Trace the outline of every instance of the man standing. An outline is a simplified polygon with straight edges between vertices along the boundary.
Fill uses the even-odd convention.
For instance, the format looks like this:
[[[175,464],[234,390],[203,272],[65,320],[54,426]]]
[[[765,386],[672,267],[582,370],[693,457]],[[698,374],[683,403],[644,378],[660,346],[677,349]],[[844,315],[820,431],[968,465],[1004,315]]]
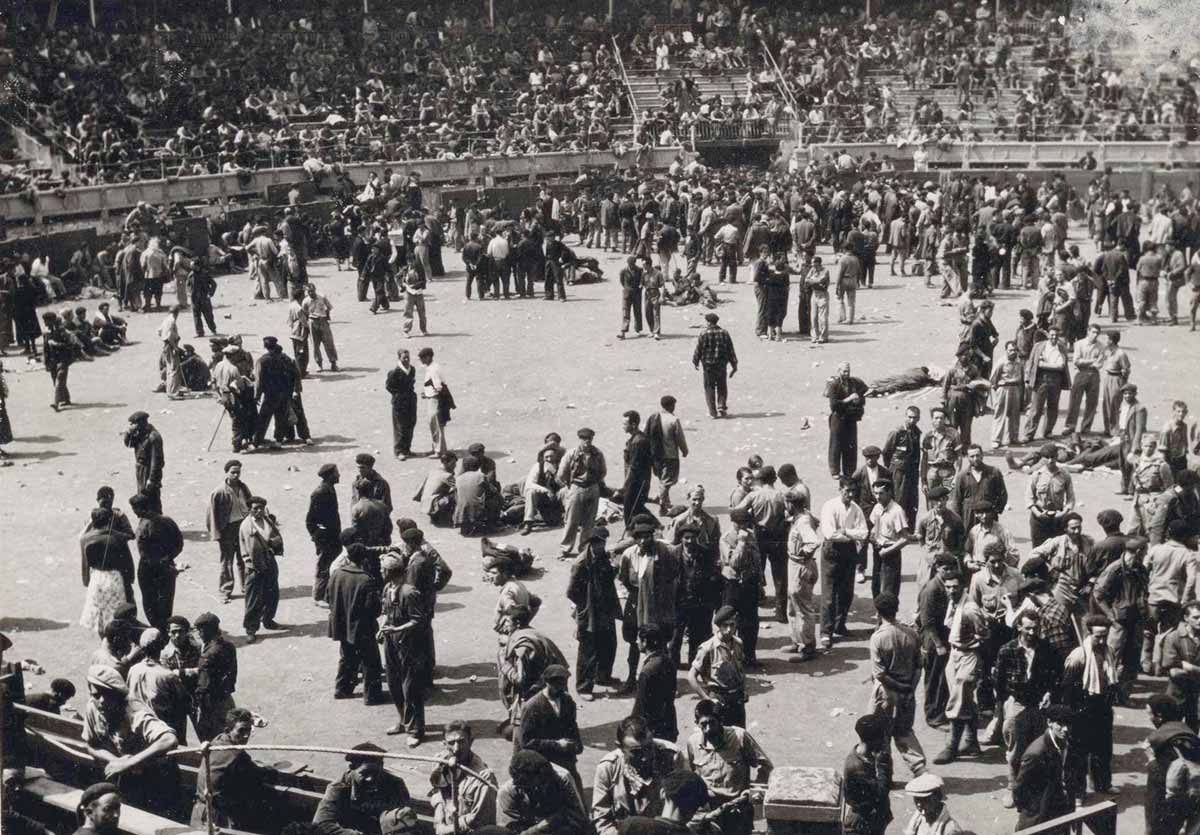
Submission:
[[[645,433],[651,442],[655,474],[660,481],[659,508],[660,515],[670,515],[671,507],[669,492],[671,487],[678,483],[680,472],[680,458],[689,455],[682,422],[674,415],[676,399],[669,394],[660,399],[661,412],[653,414],[648,418]]]
[[[992,393],[993,419],[991,434],[992,449],[996,449],[1003,446],[1015,446],[1018,442],[1021,413],[1023,408],[1025,375],[1024,368],[1019,356],[1016,342],[1010,341],[1005,344],[1006,358],[995,366],[990,381]]]
[[[148,508],[157,513],[162,513],[161,492],[164,458],[162,437],[154,426],[149,423],[149,415],[143,411],[137,411],[129,416],[129,426],[124,434],[124,444],[135,450],[135,473],[138,492],[149,499]]]
[[[445,430],[445,426],[449,421],[449,411],[455,407],[439,364],[434,362],[434,350],[425,346],[418,353],[418,359],[425,368],[425,374],[421,397],[426,403],[433,448],[428,457],[437,457],[448,450]]]
[[[137,578],[142,597],[143,610],[148,624],[165,634],[167,630],[167,621],[173,613],[177,570],[174,561],[183,549],[183,535],[173,520],[153,510],[147,497],[138,493],[129,500],[130,507],[139,520],[136,535],[139,557]]]
[[[699,370],[703,364],[703,385],[705,398],[710,418],[725,417],[727,410],[727,366],[729,378],[737,373],[738,363],[732,339],[726,331],[718,326],[719,316],[714,313],[709,313],[705,315],[707,326],[698,339],[692,358],[694,367]]]
[[[719,528],[709,531],[713,538],[713,547],[700,543],[702,528],[698,522],[686,522],[681,524],[676,521],[672,528],[672,539],[677,541],[680,566],[679,594],[675,630],[671,645],[672,657],[677,665],[681,660],[683,641],[687,637],[688,649],[686,661],[690,664],[702,644],[712,636],[712,617],[720,601],[722,592],[715,546],[720,539]]]
[[[827,382],[824,394],[830,405],[828,460],[829,472],[833,478],[852,476],[858,465],[858,424],[864,413],[864,398],[868,388],[861,379],[851,376],[849,362],[843,362],[838,365],[838,375]]]
[[[260,625],[272,630],[281,628],[274,620],[279,601],[279,577],[276,556],[283,553],[283,543],[280,531],[274,516],[266,512],[266,499],[255,496],[249,500],[250,515],[243,520],[239,530],[241,550],[247,564],[245,587],[245,612],[243,624],[247,637],[247,643],[255,643]]]
[[[605,458],[602,452],[593,446],[594,431],[587,427],[579,429],[577,435],[580,442],[576,447],[565,454],[559,465],[558,482],[566,488],[566,494],[563,499],[564,511],[564,533],[560,545],[560,553],[564,555],[574,552],[577,532],[580,552],[588,547],[598,505],[600,486],[607,474]]]
[[[267,427],[274,421],[275,441],[270,445],[277,448],[284,435],[284,428],[288,421],[288,407],[294,387],[288,367],[281,352],[274,352],[279,340],[272,336],[265,336],[263,340],[264,352],[256,359],[254,369],[255,395],[259,402],[258,416],[256,421],[254,445],[260,447],[264,446]]]
[[[635,332],[640,335],[642,331],[642,292],[643,270],[637,265],[635,257],[631,256],[627,258],[627,264],[620,274],[620,284],[622,291],[622,326],[617,338],[624,339],[629,329],[631,311],[633,317]]]
[[[1175,482],[1169,466],[1157,451],[1157,438],[1151,434],[1143,434],[1141,438],[1141,450],[1138,456],[1129,455],[1132,471],[1130,480],[1133,490],[1134,516],[1137,524],[1136,529],[1141,535],[1148,535],[1156,525],[1157,518],[1161,518],[1162,508]]]
[[[1090,615],[1085,619],[1082,644],[1070,653],[1064,663],[1062,687],[1063,703],[1074,711],[1071,735],[1073,747],[1066,760],[1066,786],[1073,796],[1082,797],[1086,794],[1086,778],[1090,775],[1093,792],[1114,796],[1120,792],[1112,786],[1113,705],[1119,691],[1115,662],[1108,644],[1108,634],[1112,623],[1103,615]]]
[[[1024,443],[1031,443],[1045,412],[1044,438],[1052,438],[1057,420],[1061,391],[1071,385],[1067,357],[1070,352],[1069,347],[1061,340],[1059,328],[1052,324],[1048,329],[1048,338],[1034,345],[1026,367],[1025,385],[1031,399],[1024,429]]]
[[[1073,712],[1068,706],[1055,704],[1048,707],[1043,711],[1048,729],[1040,736],[1031,742],[1021,757],[1012,793],[1019,815],[1016,827],[1024,830],[1074,811],[1075,805],[1067,784],[1067,757],[1068,735],[1072,724]]]
[[[846,807],[843,816],[843,831],[849,835],[884,835],[892,818],[889,795],[892,781],[892,763],[890,755],[890,720],[878,712],[859,717],[855,724],[855,731],[860,740],[845,760],[842,781]]]
[[[905,424],[889,434],[882,451],[884,466],[890,470],[894,487],[895,499],[905,513],[909,530],[915,530],[919,505],[920,491],[922,433],[918,425],[921,414],[919,406],[909,406],[906,410]]]
[[[331,371],[337,372],[337,352],[330,324],[331,320],[332,305],[326,296],[319,294],[314,284],[309,283],[306,288],[307,296],[302,303],[302,310],[307,319],[312,342],[313,357],[319,370],[323,368],[322,347],[328,355]],[[295,356],[299,363],[299,353]]]
[[[928,500],[928,492],[943,483],[935,475],[931,478],[931,470],[942,464],[948,464],[951,472],[957,472],[961,446],[958,430],[946,425],[946,414],[945,407],[937,405],[930,409],[931,429],[922,439],[921,462],[921,474],[922,486]],[[948,488],[953,485],[945,484]]]
[[[242,463],[234,458],[225,463],[225,480],[210,494],[207,517],[207,526],[209,537],[218,541],[220,565],[219,574],[219,588],[226,604],[230,601],[234,588],[234,570],[236,565],[238,583],[244,594],[246,583],[245,565],[240,546],[239,528],[242,522],[249,514],[249,502],[252,494],[250,489],[240,478]]]
[[[342,549],[340,538],[342,528],[337,495],[335,487],[340,482],[340,473],[336,465],[327,462],[318,469],[319,485],[311,492],[305,524],[316,551],[316,566],[312,592],[314,602],[319,606],[327,605],[327,592],[330,576],[330,567]]]
[[[828,650],[832,645],[834,635],[847,636],[846,622],[853,597],[854,576],[859,546],[868,536],[867,522],[860,508],[853,500],[854,484],[847,477],[839,481],[839,496],[827,500],[822,507],[820,515],[820,532],[823,539],[821,564],[822,596],[822,647]]]
[[[655,622],[639,626],[637,636],[638,645],[642,658],[637,680],[635,702],[630,714],[644,720],[655,738],[674,743],[679,733],[675,707],[677,683],[676,668],[669,653],[669,631]]]
[[[980,645],[986,634],[987,627],[982,611],[966,596],[962,574],[953,573],[945,576],[942,581],[948,598],[948,609],[945,621],[949,626],[948,638],[949,654],[945,673],[949,691],[945,714],[951,722],[951,735],[946,748],[934,758],[936,765],[955,761],[960,753],[959,747],[965,735],[966,747],[962,753],[977,755],[981,753],[977,736],[977,722],[978,710],[975,697],[976,684],[980,676]]]
[[[661,625],[670,640],[675,626],[677,593],[680,577],[680,566],[676,548],[656,538],[656,523],[649,514],[633,517],[628,530],[629,536],[612,547],[613,556],[621,555],[616,579],[627,590],[622,629],[623,637],[629,644],[626,690],[632,692],[636,682],[638,656],[637,629],[646,624],[653,623]]]
[[[621,496],[626,534],[631,531],[634,518],[647,514],[646,501],[649,496],[654,461],[651,441],[640,429],[640,415],[634,410],[625,411],[623,430],[629,435],[623,453],[625,473]]]
[[[421,335],[428,336],[427,327],[425,296],[427,277],[419,263],[412,263],[405,269],[402,280],[404,285],[405,301],[403,330],[407,338],[411,338],[415,312]]]
[[[592,530],[585,550],[572,567],[566,595],[573,607],[578,644],[576,670],[576,691],[580,699],[590,702],[594,700],[594,689],[597,684],[608,685],[612,683],[612,671],[617,645],[615,620],[622,614],[615,587],[615,572],[604,544],[610,531],[604,526],[596,526]]]
[[[368,453],[358,453],[355,458],[358,474],[352,485],[352,504],[364,498],[379,501],[391,512],[393,507],[390,485],[374,468],[376,461],[375,457]]]
[[[363,701],[368,706],[382,702],[382,668],[376,635],[378,631],[378,618],[381,612],[381,584],[364,566],[368,551],[361,543],[352,543],[347,550],[347,562],[330,575],[328,590],[329,611],[328,632],[330,638],[339,642],[339,658],[335,682],[334,699],[353,698],[353,690],[361,667],[364,682]]]
[[[874,487],[876,503],[868,520],[870,532],[869,536],[874,554],[872,565],[872,591],[876,595],[882,592],[890,592],[894,595],[899,596],[901,581],[901,553],[904,547],[913,540],[904,512],[893,499],[893,486],[891,481],[879,480]]]
[[[937,556],[933,575],[919,590],[916,623],[921,640],[924,657],[924,710],[927,726],[940,727],[946,723],[945,711],[949,695],[946,667],[949,654],[949,628],[946,623],[946,614],[949,608],[949,597],[945,583],[945,578],[958,573],[958,560],[947,552]]]
[[[1177,534],[1183,533],[1182,520],[1177,520],[1177,524],[1168,529],[1168,541],[1150,547],[1146,562],[1148,577],[1148,613],[1141,665],[1142,671],[1148,675],[1152,674],[1156,636],[1161,636],[1175,629],[1182,616],[1181,604],[1194,571],[1195,554],[1187,548]]]
[[[774,588],[775,619],[780,623],[787,624],[787,561],[788,517],[784,495],[776,486],[777,478],[775,470],[771,465],[765,465],[758,470],[757,485],[737,507],[749,511],[754,521],[754,531],[760,555],[763,560],[763,572],[765,577],[766,566],[770,566]]]
[[[1033,472],[1026,489],[1026,504],[1030,513],[1030,537],[1032,546],[1037,547],[1050,538],[1062,534],[1063,518],[1075,508],[1075,497],[1071,475],[1059,467],[1056,455],[1057,447],[1053,444],[1044,444],[1040,451],[1042,466]]]
[[[884,591],[875,597],[874,603],[880,622],[870,639],[869,648],[874,684],[873,697],[876,714],[886,716],[890,721],[890,736],[914,776],[924,773],[926,762],[924,752],[913,731],[916,707],[915,690],[920,674],[920,648],[917,635],[910,627],[898,623],[896,619],[900,603],[892,591]]]
[[[1099,324],[1093,324],[1088,328],[1087,335],[1073,346],[1073,363],[1075,371],[1071,386],[1069,404],[1064,429],[1069,434],[1077,432],[1083,434],[1090,433],[1095,419],[1101,390],[1100,369],[1104,359],[1104,348],[1099,339],[1101,330]],[[1083,409],[1082,421],[1078,421],[1081,404]]]
[[[1116,666],[1118,692],[1117,699],[1120,704],[1128,704],[1129,692],[1139,673],[1142,635],[1147,611],[1148,577],[1143,563],[1148,543],[1146,538],[1135,536],[1125,539],[1122,556],[1103,570],[1097,579],[1093,593],[1095,604],[1111,621],[1108,644]]]
[[[393,451],[396,458],[403,461],[412,456],[411,444],[417,413],[417,398],[415,390],[415,369],[410,363],[410,355],[408,349],[398,349],[397,354],[397,365],[389,371],[384,385],[391,397],[391,407],[393,438]]]
[[[797,654],[793,660],[802,663],[817,657],[816,641],[817,611],[812,592],[818,578],[817,555],[823,544],[819,521],[809,510],[807,497],[794,493],[786,493],[785,498],[790,525],[787,543],[788,569],[787,585],[788,591],[787,611],[792,647],[788,650]]]
[[[1016,637],[1001,647],[997,656],[994,675],[996,707],[1003,715],[1002,732],[1009,771],[1009,788],[1002,802],[1004,808],[1012,808],[1019,767],[1026,748],[1044,728],[1045,720],[1042,712],[1049,706],[1061,683],[1063,660],[1055,648],[1040,637],[1040,618],[1036,610],[1024,609],[1017,616],[1015,622]]]
[[[206,611],[196,618],[194,625],[201,643],[194,696],[195,712],[194,722],[198,736],[203,742],[212,739],[223,730],[226,716],[235,706],[232,696],[236,689],[238,670],[236,649],[221,632],[219,617]]]
[[[746,723],[744,674],[746,660],[743,641],[734,633],[737,629],[737,614],[732,606],[726,605],[718,609],[713,618],[715,634],[701,645],[689,667],[688,680],[694,692],[702,699],[710,701],[723,724],[744,727]]]
[[[727,608],[736,613],[738,633],[746,648],[748,662],[755,663],[759,625],[758,600],[763,580],[763,564],[754,530],[754,520],[750,512],[742,508],[734,508],[729,515],[731,529],[723,534],[720,541],[720,559],[723,593],[723,609]]]
[[[984,502],[990,504],[997,514],[1002,513],[1008,503],[1008,492],[1003,476],[997,468],[983,462],[983,449],[978,444],[973,444],[967,449],[968,467],[955,477],[951,492],[951,506],[963,521],[965,529],[969,532],[977,520],[977,503]]]
[[[308,350],[308,339],[310,331],[308,318],[303,309],[304,290],[299,287],[294,287],[291,291],[287,320],[288,329],[293,349],[293,356],[298,367],[302,378],[307,377],[307,371],[309,355]]]

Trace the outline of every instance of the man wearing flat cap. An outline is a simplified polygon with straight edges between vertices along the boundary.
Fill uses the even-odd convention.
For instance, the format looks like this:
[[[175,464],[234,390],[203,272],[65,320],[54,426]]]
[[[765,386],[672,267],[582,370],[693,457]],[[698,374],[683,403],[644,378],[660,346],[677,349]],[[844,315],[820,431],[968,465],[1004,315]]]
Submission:
[[[914,801],[915,811],[904,830],[904,835],[956,835],[963,832],[962,828],[950,814],[945,802],[944,780],[936,775],[927,772],[909,781],[905,786],[905,791]]]
[[[234,588],[234,571],[236,566],[238,585],[245,591],[245,565],[240,543],[239,531],[241,523],[249,514],[249,502],[253,492],[241,479],[242,463],[235,458],[224,463],[224,481],[210,494],[206,521],[209,538],[218,540],[220,565],[219,574],[219,588],[226,603],[230,601]]]
[[[890,741],[890,720],[882,714],[872,713],[860,717],[854,725],[859,741],[845,759],[842,782],[845,799],[842,831],[856,835],[883,835],[893,817],[890,805],[890,792],[892,780],[892,762],[888,752]]]
[[[341,552],[340,533],[342,529],[336,486],[340,480],[340,472],[335,464],[325,463],[317,469],[320,482],[310,495],[305,524],[316,551],[316,566],[312,592],[313,598],[317,605],[325,604],[330,570],[333,561]]]
[[[270,629],[280,629],[274,620],[279,601],[279,572],[276,557],[283,554],[283,540],[275,517],[267,512],[265,498],[253,495],[249,501],[249,514],[242,522],[239,528],[239,541],[247,566],[245,589],[245,614],[243,623],[248,643],[254,643],[260,625]]]
[[[1013,788],[1013,798],[1019,814],[1016,826],[1018,830],[1032,827],[1073,811],[1075,806],[1072,794],[1066,783],[1068,737],[1074,718],[1074,712],[1067,706],[1055,704],[1043,710],[1047,725],[1045,732],[1028,746],[1022,756]]]
[[[514,723],[514,751],[535,751],[570,774],[582,796],[582,783],[577,768],[577,757],[584,749],[577,720],[576,706],[568,691],[569,672],[566,666],[555,663],[546,666],[542,673],[543,688],[522,705],[519,722]]]
[[[577,435],[579,442],[576,447],[566,452],[559,464],[558,482],[565,489],[564,506],[564,531],[560,546],[560,554],[567,555],[587,548],[599,504],[600,489],[607,474],[607,468],[604,454],[593,445],[594,431],[586,427],[578,430]],[[578,550],[575,544],[578,533]]]
[[[576,691],[581,699],[592,702],[594,687],[612,682],[612,670],[617,646],[616,621],[621,615],[621,606],[616,593],[615,572],[606,549],[606,543],[609,533],[607,526],[598,525],[593,528],[587,548],[573,564],[566,594],[573,607],[578,642],[576,672]]]
[[[386,505],[389,513],[393,510],[393,506],[390,485],[374,468],[376,461],[375,457],[368,453],[358,453],[355,458],[358,473],[352,485],[352,503],[357,501],[361,498],[367,498],[379,501]]]
[[[384,768],[384,759],[369,754],[385,753],[384,748],[366,741],[357,745],[345,757],[348,767],[341,777],[328,785],[313,817],[313,826],[322,835],[348,835],[353,832],[362,835],[381,835],[380,818],[384,813],[410,805],[409,792],[403,780]]]
[[[288,407],[294,388],[288,364],[281,353],[274,350],[279,341],[273,336],[265,336],[263,340],[264,352],[255,360],[254,373],[255,396],[259,403],[255,428],[254,445],[261,448],[266,442],[265,437],[268,426],[274,421],[274,441],[268,444],[276,449],[283,439],[288,419]]]
[[[737,372],[738,362],[732,339],[728,333],[718,325],[719,315],[710,312],[705,315],[706,327],[698,338],[692,359],[694,367],[698,370],[703,369],[703,390],[710,418],[725,417],[727,410],[727,371],[730,378]]]
[[[150,501],[149,507],[157,513],[162,513],[161,494],[164,462],[163,440],[157,429],[149,421],[149,415],[142,410],[130,414],[128,421],[129,425],[123,436],[125,446],[134,450],[135,458],[135,474],[138,492],[147,496]]]
[[[118,671],[110,666],[94,665],[87,670],[87,681],[90,697],[84,712],[82,738],[90,754],[104,765],[105,776],[119,787],[123,797],[133,805],[159,815],[172,816],[179,811],[181,799],[178,764],[166,754],[178,746],[178,739],[168,724],[157,718],[147,705],[130,700],[126,683]]]
[[[1071,728],[1072,751],[1067,761],[1066,785],[1073,796],[1082,798],[1086,793],[1087,777],[1091,778],[1092,789],[1095,793],[1116,795],[1118,791],[1112,785],[1113,705],[1119,698],[1120,689],[1115,659],[1109,647],[1110,620],[1104,615],[1089,615],[1084,619],[1081,645],[1072,651],[1065,660],[1061,693],[1063,704],[1074,712]]]
[[[729,517],[731,528],[722,535],[719,544],[723,604],[732,607],[737,616],[737,632],[745,647],[747,663],[755,663],[759,626],[758,597],[763,579],[763,560],[754,529],[754,520],[749,511],[741,508],[733,508]]]
[[[1100,568],[1094,559],[1094,539],[1082,533],[1082,517],[1072,510],[1063,517],[1064,533],[1048,540],[1030,551],[1030,557],[1040,557],[1045,559],[1050,571],[1053,595],[1071,611],[1078,625],[1085,611],[1090,586]]]
[[[1093,590],[1092,599],[1097,608],[1110,619],[1109,646],[1116,666],[1119,691],[1118,703],[1127,704],[1129,691],[1140,670],[1141,646],[1148,609],[1148,574],[1143,564],[1149,542],[1144,537],[1134,536],[1125,539],[1122,555],[1100,572]]]
[[[361,667],[364,680],[363,702],[369,706],[382,701],[382,668],[376,636],[382,606],[381,599],[382,589],[379,580],[365,569],[367,548],[359,543],[352,543],[347,550],[347,563],[331,574],[328,589],[329,615],[329,637],[339,643],[339,658],[335,680],[334,696],[338,699],[352,698],[355,684]]]

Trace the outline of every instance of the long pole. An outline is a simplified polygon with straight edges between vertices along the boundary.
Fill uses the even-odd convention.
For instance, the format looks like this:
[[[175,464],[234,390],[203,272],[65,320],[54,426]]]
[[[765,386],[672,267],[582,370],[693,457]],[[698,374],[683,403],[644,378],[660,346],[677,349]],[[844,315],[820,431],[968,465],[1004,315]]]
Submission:
[[[211,772],[211,759],[210,742],[206,741],[202,747],[202,751],[205,773],[205,794],[207,835],[215,835],[215,830],[213,804],[212,798],[213,794]]]
[[[495,25],[495,7],[494,0],[488,0],[488,13],[489,25],[494,31]]]

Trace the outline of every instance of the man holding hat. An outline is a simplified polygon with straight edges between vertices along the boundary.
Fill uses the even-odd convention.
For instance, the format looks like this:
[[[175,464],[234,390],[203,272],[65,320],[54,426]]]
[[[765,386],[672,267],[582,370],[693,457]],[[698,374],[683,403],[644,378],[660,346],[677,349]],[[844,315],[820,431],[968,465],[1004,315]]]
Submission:
[[[328,785],[313,817],[313,826],[322,833],[343,833],[350,831],[366,835],[382,835],[380,820],[382,815],[410,804],[409,792],[403,780],[384,768],[384,758],[371,755],[385,753],[385,749],[365,741],[356,745],[345,757],[348,767],[341,777]]]
[[[194,722],[200,740],[211,740],[224,729],[226,714],[236,706],[231,695],[235,692],[238,671],[235,647],[221,634],[219,617],[206,611],[196,618],[194,625],[201,642],[196,678],[196,684],[193,696],[195,709]]]
[[[386,506],[389,513],[393,510],[393,506],[390,485],[374,468],[376,461],[375,457],[368,453],[358,453],[355,458],[358,474],[352,484],[352,503],[356,502],[361,498],[373,499],[381,502]]]
[[[530,750],[539,753],[552,763],[564,769],[570,774],[582,796],[582,783],[577,768],[577,757],[584,749],[577,720],[575,703],[568,691],[569,672],[566,666],[555,663],[547,666],[542,672],[543,688],[522,706],[518,723],[514,723],[514,751]]]
[[[564,531],[560,546],[560,555],[568,555],[576,550],[576,535],[578,532],[578,550],[583,551],[589,542],[599,504],[600,488],[607,474],[607,468],[604,455],[599,449],[593,446],[594,433],[592,429],[584,427],[576,432],[580,443],[564,455],[559,465],[558,482],[566,488],[564,503]]]
[[[146,496],[150,500],[149,507],[156,512],[162,513],[161,494],[163,468],[165,463],[162,437],[157,430],[149,421],[149,415],[144,411],[136,411],[130,415],[128,421],[129,425],[123,436],[125,446],[133,449],[135,456],[135,473],[138,492]]]
[[[329,637],[340,643],[334,695],[336,699],[352,698],[360,667],[363,673],[364,684],[363,701],[368,706],[382,702],[382,668],[376,636],[378,631],[378,618],[381,612],[381,589],[379,581],[364,568],[368,549],[359,543],[353,543],[347,549],[348,563],[331,575],[328,590],[329,612]]]
[[[905,791],[913,800],[916,810],[904,830],[904,835],[955,835],[964,831],[950,814],[945,802],[944,781],[939,777],[931,773],[924,773],[905,784]]]
[[[700,335],[693,353],[692,363],[698,371],[703,365],[703,384],[704,394],[710,418],[725,417],[727,410],[727,371],[730,378],[737,372],[738,362],[732,339],[728,333],[718,325],[719,315],[710,312],[705,315],[706,328]]]
[[[596,684],[608,684],[612,679],[612,670],[617,644],[615,620],[621,615],[621,606],[616,594],[615,573],[605,546],[609,533],[607,526],[597,525],[593,529],[586,549],[573,564],[566,594],[573,607],[577,638],[576,691],[580,699],[591,702],[594,698],[593,691]]]
[[[843,832],[855,835],[883,835],[893,817],[890,806],[890,792],[892,780],[892,763],[889,754],[891,718],[878,713],[871,713],[860,717],[855,724],[855,731],[860,740],[846,757],[842,779],[845,802],[842,824]]]
[[[249,502],[250,515],[243,520],[239,528],[239,541],[247,566],[245,586],[245,614],[243,623],[248,643],[255,643],[260,624],[268,629],[280,629],[274,619],[279,601],[279,573],[276,557],[283,554],[283,540],[275,517],[266,511],[267,499],[254,495]]]
[[[1110,620],[1105,615],[1088,615],[1083,622],[1082,644],[1068,655],[1064,663],[1062,687],[1063,703],[1074,711],[1070,735],[1072,749],[1066,763],[1066,786],[1073,796],[1082,798],[1086,793],[1086,778],[1090,774],[1093,792],[1114,795],[1120,792],[1112,786],[1113,705],[1118,699],[1120,689],[1115,660],[1109,647]]]
[[[238,584],[245,591],[245,565],[241,549],[239,532],[241,523],[249,514],[249,502],[253,492],[241,479],[242,463],[236,459],[230,459],[224,465],[224,482],[210,493],[206,522],[209,538],[218,540],[220,566],[219,573],[219,588],[226,604],[231,599],[234,588],[234,570],[236,565]]]
[[[87,670],[87,681],[90,697],[84,712],[82,738],[90,754],[104,765],[105,777],[115,782],[124,797],[133,805],[155,814],[173,816],[178,810],[181,798],[178,763],[165,755],[178,746],[178,738],[168,725],[154,715],[149,706],[130,700],[126,683],[118,671],[110,666],[94,665]]]
[[[335,487],[340,482],[340,472],[335,464],[325,463],[317,470],[321,482],[311,493],[305,523],[316,550],[316,568],[312,591],[314,601],[319,605],[326,604],[330,567],[333,561],[341,552],[340,534],[342,530],[338,499]]]

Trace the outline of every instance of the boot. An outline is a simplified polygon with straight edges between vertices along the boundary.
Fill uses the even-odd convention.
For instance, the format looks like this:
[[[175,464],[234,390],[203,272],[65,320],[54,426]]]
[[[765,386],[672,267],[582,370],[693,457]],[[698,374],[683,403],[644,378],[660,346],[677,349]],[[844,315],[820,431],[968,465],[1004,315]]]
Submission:
[[[955,718],[951,723],[951,729],[950,738],[945,749],[934,758],[933,762],[938,765],[947,764],[953,762],[957,759],[958,750],[963,734],[965,723]]]
[[[974,719],[970,719],[965,721],[965,745],[960,753],[976,756],[982,755],[982,751],[978,739],[978,734],[976,724]]]

